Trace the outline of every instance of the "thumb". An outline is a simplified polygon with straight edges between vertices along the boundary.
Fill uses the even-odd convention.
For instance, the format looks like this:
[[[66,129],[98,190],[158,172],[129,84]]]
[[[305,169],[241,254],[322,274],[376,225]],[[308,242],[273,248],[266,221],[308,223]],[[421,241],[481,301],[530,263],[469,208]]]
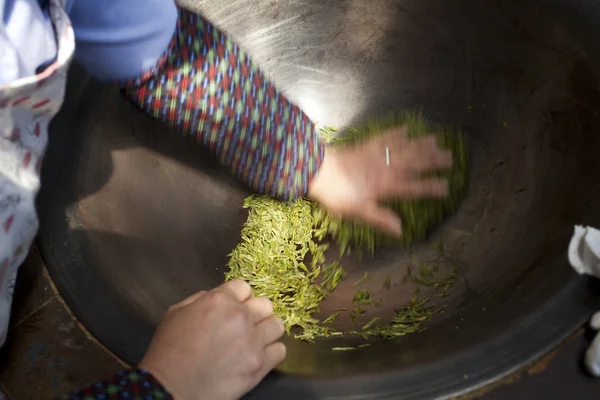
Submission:
[[[391,234],[398,236],[402,233],[402,224],[400,218],[391,210],[389,208],[383,207],[376,203],[372,203],[362,208],[360,216],[363,221]]]

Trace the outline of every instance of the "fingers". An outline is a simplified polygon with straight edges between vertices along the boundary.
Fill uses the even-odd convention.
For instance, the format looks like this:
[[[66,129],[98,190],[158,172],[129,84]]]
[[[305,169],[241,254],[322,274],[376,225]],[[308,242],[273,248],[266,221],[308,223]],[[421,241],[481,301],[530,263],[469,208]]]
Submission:
[[[437,140],[435,136],[431,135],[430,137],[427,137],[422,140],[418,139],[412,142],[410,146],[410,154],[412,154],[414,159],[406,166],[412,170],[418,172],[422,172],[434,170],[447,169],[453,166],[453,156],[450,150],[441,149],[437,147]]]
[[[389,146],[394,148],[402,146],[406,141],[406,129],[403,127],[398,127],[388,131],[385,135],[379,136],[381,140],[385,143],[389,143]]]
[[[409,181],[404,185],[405,187],[403,197],[410,199],[431,197],[432,198],[441,198],[447,196],[449,191],[448,182],[446,179],[431,178],[413,181]]]
[[[252,290],[250,285],[246,282],[238,279],[234,279],[226,282],[215,289],[214,290],[222,291],[227,293],[234,297],[238,302],[244,303],[252,297]]]
[[[275,342],[266,347],[264,357],[264,363],[262,368],[259,374],[260,379],[264,378],[269,372],[275,368],[285,359],[287,351],[286,346],[281,342]]]
[[[393,235],[399,236],[402,231],[402,225],[399,217],[391,210],[380,206],[376,203],[373,203],[362,207],[359,217],[365,222]]]
[[[174,310],[185,307],[193,303],[197,300],[204,296],[207,292],[205,291],[200,291],[186,298],[180,302],[170,307],[171,310]]]
[[[442,198],[447,196],[449,192],[448,182],[446,179],[434,178],[426,178],[418,180],[417,179],[401,181],[394,185],[389,185],[385,191],[384,196],[405,199],[407,200],[423,198]]]
[[[284,332],[285,332],[285,328],[282,321],[279,317],[272,317],[266,319],[259,323],[256,327],[257,332],[257,336],[262,344],[266,346],[280,339]]]
[[[428,134],[413,138],[407,142],[403,144],[404,147],[408,146],[419,152],[428,151],[438,148],[437,143],[437,139],[436,135],[432,134]]]
[[[453,166],[453,157],[451,151],[439,148],[437,144],[437,138],[434,134],[429,134],[424,136],[407,141],[407,140],[390,139],[388,147],[389,149],[390,167],[402,170],[408,169],[417,172],[422,172],[434,170],[447,169]]]
[[[244,303],[248,308],[249,312],[254,323],[258,323],[272,316],[273,314],[273,304],[268,298],[264,297],[252,297]]]
[[[444,150],[436,148],[423,148],[414,152],[414,160],[406,167],[416,172],[422,172],[447,169],[451,168],[453,164],[453,153],[449,150]]]
[[[279,342],[275,342],[267,347],[265,351],[265,364],[268,368],[267,372],[271,370],[280,364],[285,358],[287,351],[286,347],[283,343]]]

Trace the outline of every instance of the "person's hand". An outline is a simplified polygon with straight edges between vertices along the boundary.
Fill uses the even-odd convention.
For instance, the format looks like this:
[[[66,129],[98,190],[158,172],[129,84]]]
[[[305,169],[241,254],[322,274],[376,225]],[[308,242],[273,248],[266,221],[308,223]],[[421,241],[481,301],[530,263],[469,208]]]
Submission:
[[[438,148],[435,135],[429,135],[414,139],[408,139],[404,129],[394,129],[381,135],[373,137],[359,144],[349,147],[327,148],[323,162],[320,169],[310,185],[308,197],[316,201],[334,215],[361,220],[395,235],[401,234],[402,226],[399,218],[393,211],[381,205],[380,201],[391,199],[437,198],[448,196],[448,182],[444,179],[422,177],[426,172],[450,168],[453,162],[452,152]]]
[[[284,332],[283,322],[273,315],[273,305],[267,298],[253,297],[250,286],[242,280],[232,280],[208,292],[200,292],[169,308],[158,328],[150,346],[139,367],[151,373],[173,396],[175,400],[194,400],[199,399],[222,400],[237,399],[252,389],[275,367],[285,358],[286,350],[284,344],[278,341]]]

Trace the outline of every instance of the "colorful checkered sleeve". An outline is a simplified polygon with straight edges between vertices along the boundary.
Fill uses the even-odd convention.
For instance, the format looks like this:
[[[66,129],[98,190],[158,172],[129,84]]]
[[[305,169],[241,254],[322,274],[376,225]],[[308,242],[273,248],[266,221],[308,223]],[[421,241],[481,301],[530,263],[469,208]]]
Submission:
[[[132,369],[120,372],[104,381],[92,385],[79,391],[63,397],[64,400],[119,400],[123,399],[138,400],[172,400],[171,396],[166,390],[152,375],[145,371],[138,369]]]
[[[200,15],[180,8],[177,29],[167,52],[155,68],[136,79],[125,83],[123,92],[139,107],[151,115],[195,138],[196,142],[209,147],[223,164],[229,167],[237,177],[257,192],[288,200],[306,195],[310,181],[316,173],[323,159],[324,147],[311,120],[295,105],[279,92],[247,54],[225,34]]]

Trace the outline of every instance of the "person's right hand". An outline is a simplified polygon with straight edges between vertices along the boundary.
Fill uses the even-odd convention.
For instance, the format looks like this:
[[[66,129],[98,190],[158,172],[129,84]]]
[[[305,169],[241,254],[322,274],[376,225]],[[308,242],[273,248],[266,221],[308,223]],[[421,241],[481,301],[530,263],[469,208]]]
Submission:
[[[267,298],[253,297],[250,286],[242,280],[232,280],[208,292],[200,292],[169,308],[158,328],[150,346],[139,367],[151,373],[172,395],[175,400],[192,400],[199,399],[222,400],[238,399],[253,388],[274,368],[285,358],[286,350],[284,344],[278,341],[284,332],[282,320],[273,316],[273,305]]]
[[[308,197],[318,202],[332,214],[346,218],[360,220],[395,235],[401,235],[402,225],[399,216],[380,202],[391,199],[408,200],[427,198],[443,198],[449,194],[447,179],[427,176],[427,172],[449,169],[453,164],[452,152],[438,147],[436,136],[432,134],[410,140],[405,128],[394,128],[383,134],[372,137],[359,144],[338,148],[327,147],[322,165],[310,185]]]

